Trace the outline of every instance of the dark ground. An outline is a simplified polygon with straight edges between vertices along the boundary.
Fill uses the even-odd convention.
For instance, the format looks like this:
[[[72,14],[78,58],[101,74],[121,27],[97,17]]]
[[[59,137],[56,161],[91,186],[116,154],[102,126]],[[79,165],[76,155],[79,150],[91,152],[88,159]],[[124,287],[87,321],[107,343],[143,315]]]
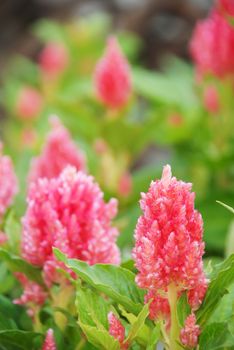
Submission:
[[[213,1],[211,0],[1,0],[0,5],[0,67],[4,70],[4,64],[12,53],[18,52],[33,56],[37,48],[38,44],[31,37],[29,33],[30,26],[33,22],[42,17],[52,17],[64,20],[71,16],[84,16],[89,13],[99,11],[105,11],[111,13],[113,18],[113,25],[118,26],[132,30],[138,33],[143,39],[144,45],[141,52],[141,61],[149,67],[157,67],[160,57],[164,54],[169,52],[184,58],[188,58],[187,47],[194,25],[197,19],[205,17]]]

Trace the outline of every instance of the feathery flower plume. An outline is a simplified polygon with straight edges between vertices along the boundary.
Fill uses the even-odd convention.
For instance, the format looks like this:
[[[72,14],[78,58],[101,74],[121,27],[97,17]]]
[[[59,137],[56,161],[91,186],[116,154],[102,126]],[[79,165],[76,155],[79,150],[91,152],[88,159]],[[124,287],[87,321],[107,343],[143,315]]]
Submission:
[[[189,348],[194,348],[198,343],[198,338],[200,334],[200,328],[197,324],[196,326],[196,318],[194,314],[190,314],[186,319],[184,328],[181,330],[180,335],[180,339],[182,344]]]
[[[14,171],[13,164],[10,158],[11,157],[6,156],[2,154],[2,150],[3,146],[2,145],[0,141],[0,222],[2,218],[7,209],[12,203],[14,198],[17,193],[18,189],[18,184],[16,176]]]
[[[51,179],[43,178],[31,184],[27,200],[28,205],[26,213],[23,219],[23,226],[22,249],[23,257],[32,264],[43,268],[46,282],[49,284],[57,279],[55,271],[59,265],[53,255],[52,248],[53,246],[58,248],[70,258],[75,258],[86,261],[90,264],[101,263],[108,263],[119,264],[120,260],[119,250],[116,244],[116,239],[118,235],[118,230],[111,225],[111,221],[117,213],[117,201],[113,198],[106,204],[103,199],[103,194],[93,178],[81,172],[77,172],[74,167],[68,166],[60,175],[59,177]]]
[[[212,74],[221,78],[228,76],[233,75],[234,71],[234,27],[229,23],[228,19],[224,16],[218,10],[214,9],[208,18],[197,23],[191,42],[191,54],[197,66],[199,74]]]
[[[132,254],[139,272],[136,279],[138,286],[148,290],[145,301],[153,300],[150,305],[150,316],[154,319],[160,318],[166,321],[167,325],[172,324],[175,311],[176,302],[181,292],[187,291],[188,300],[193,310],[197,309],[203,300],[207,287],[207,281],[203,269],[202,255],[204,254],[204,244],[202,240],[203,230],[203,225],[202,218],[199,212],[194,209],[194,200],[195,196],[191,189],[191,184],[179,181],[171,175],[171,167],[168,165],[164,167],[161,179],[151,183],[148,193],[142,193],[142,198],[140,204],[143,214],[138,220],[135,235],[136,244]]]
[[[28,308],[28,313],[32,318],[34,315],[34,308],[38,306],[42,306],[45,302],[47,295],[46,291],[39,285],[35,282],[34,281],[30,281],[23,273],[15,273],[15,275],[18,280],[21,284],[23,288],[23,293],[20,297],[20,298],[14,300],[14,304],[22,305],[26,305]]]
[[[125,342],[124,344],[125,334],[125,329],[124,327],[118,318],[111,312],[108,315],[109,330],[109,334],[115,338],[120,344],[120,346],[121,350],[127,350],[128,348],[128,346]]]
[[[26,86],[21,89],[17,98],[16,107],[16,114],[23,120],[33,120],[37,118],[40,113],[42,109],[43,101],[42,102],[42,97],[38,91],[32,87],[28,86]]]
[[[40,156],[32,160],[29,175],[29,182],[35,181],[40,178],[46,178],[50,179],[58,176],[67,165],[72,165],[78,170],[86,171],[86,163],[85,158],[83,154],[78,148],[72,139],[68,131],[61,123],[57,117],[51,119],[52,126],[52,130],[49,134],[46,141],[44,148]]]
[[[52,329],[48,329],[45,340],[43,345],[42,350],[55,350],[57,349],[54,337],[54,333]]]
[[[128,101],[130,97],[132,91],[132,87],[130,69],[129,65],[127,60],[123,54],[119,45],[115,37],[111,37],[108,41],[106,50],[104,55],[97,64],[95,71],[94,78],[95,90],[98,98],[105,104],[109,107],[114,108],[120,108],[124,106]]]
[[[40,55],[39,60],[39,64],[41,69],[43,73],[47,75],[47,76],[54,77],[63,72],[67,66],[68,64],[69,58],[68,53],[66,49],[62,44],[58,43],[50,42],[45,46]]]

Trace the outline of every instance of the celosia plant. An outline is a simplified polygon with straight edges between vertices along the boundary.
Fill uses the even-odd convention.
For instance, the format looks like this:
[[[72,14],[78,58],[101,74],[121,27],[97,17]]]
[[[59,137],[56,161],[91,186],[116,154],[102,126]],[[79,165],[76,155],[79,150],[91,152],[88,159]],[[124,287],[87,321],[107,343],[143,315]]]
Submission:
[[[117,41],[114,37],[110,37],[108,41],[106,51],[104,55],[101,59],[97,64],[95,71],[94,80],[96,93],[98,97],[103,103],[112,108],[119,108],[124,106],[128,101],[130,97],[132,89],[131,86],[131,77],[130,68],[128,64],[127,60],[122,53]]]
[[[148,290],[145,299],[146,303],[152,300],[150,304],[150,317],[153,319],[158,319],[163,321],[162,327],[165,327],[165,332],[169,331],[169,345],[171,349],[178,349],[177,343],[179,339],[179,333],[178,322],[176,319],[176,306],[177,300],[181,294],[186,291],[188,294],[188,300],[192,310],[196,310],[203,300],[207,287],[207,281],[203,269],[202,256],[204,253],[204,243],[202,242],[203,224],[201,216],[194,208],[194,193],[191,192],[191,184],[187,184],[172,177],[170,166],[166,166],[163,171],[162,179],[151,183],[148,193],[142,194],[141,207],[143,214],[138,221],[135,235],[136,243],[133,253],[134,258],[136,262],[136,266],[139,271],[136,281],[140,288],[144,288]]]
[[[233,69],[233,34],[232,1],[221,0],[216,2],[207,19],[199,22],[192,39],[191,50],[195,65],[196,77],[188,63],[173,59],[158,73],[139,66],[139,49],[142,43],[134,34],[122,32],[106,41],[110,31],[107,21],[93,18],[67,24],[43,21],[33,29],[44,45],[35,62],[19,57],[7,71],[2,100],[8,116],[1,121],[4,126],[1,131],[6,151],[14,159],[16,172],[19,179],[19,195],[14,199],[17,189],[17,182],[11,159],[0,153],[0,348],[10,350],[144,350],[213,350],[234,349],[233,295],[234,281],[234,254],[223,261],[225,235],[231,216],[215,203],[216,198],[233,205]],[[47,136],[47,124],[51,114],[59,114],[61,121],[52,117],[52,127]],[[160,179],[162,165],[170,162],[179,180],[172,176],[170,166],[165,166]],[[228,254],[233,251],[231,231]],[[140,209],[138,201],[142,190]],[[151,179],[155,179],[147,190]]]
[[[86,164],[84,155],[81,150],[80,151],[72,139],[68,130],[64,127],[56,117],[51,118],[52,129],[48,136],[41,154],[39,157],[32,159],[30,172],[29,175],[29,182],[35,181],[40,178],[46,178],[50,179],[58,176],[67,165],[73,165],[77,170],[86,171]]]
[[[30,187],[27,201],[28,205],[26,213],[23,219],[22,250],[22,254],[25,259],[32,264],[43,268],[45,280],[48,285],[59,280],[56,274],[56,269],[59,265],[53,255],[52,248],[57,247],[71,258],[76,258],[86,261],[90,264],[101,263],[108,263],[119,264],[120,260],[120,255],[119,250],[115,242],[118,235],[118,230],[112,226],[111,221],[117,212],[117,204],[116,200],[112,199],[106,204],[103,199],[103,194],[100,189],[91,176],[88,176],[82,172],[77,172],[75,168],[69,166],[56,178],[39,178],[38,181],[32,183]]]

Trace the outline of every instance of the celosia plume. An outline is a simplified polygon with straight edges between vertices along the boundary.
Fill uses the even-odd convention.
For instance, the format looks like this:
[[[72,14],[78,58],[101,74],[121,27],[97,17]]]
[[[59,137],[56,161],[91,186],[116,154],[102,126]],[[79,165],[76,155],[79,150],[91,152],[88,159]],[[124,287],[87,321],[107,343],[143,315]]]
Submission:
[[[180,339],[182,344],[189,348],[194,348],[198,343],[198,338],[200,334],[200,328],[197,324],[196,326],[196,318],[194,314],[190,314],[186,319],[184,328],[181,330],[180,335]]]
[[[0,141],[0,222],[2,218],[7,209],[12,203],[15,196],[18,190],[18,184],[16,176],[14,171],[13,164],[10,158],[10,157],[2,155],[2,145]]]
[[[16,113],[21,119],[26,120],[33,120],[37,118],[40,113],[42,109],[43,103],[42,97],[39,92],[35,89],[31,87],[27,86],[24,86],[20,91],[17,98],[16,107]]]
[[[150,306],[150,314],[152,318],[163,317],[168,320],[170,310],[168,300],[168,290],[169,286],[173,285],[178,296],[182,291],[187,291],[189,302],[192,308],[195,309],[200,305],[204,297],[207,286],[207,281],[203,269],[202,256],[204,252],[204,243],[202,242],[203,226],[202,218],[199,212],[194,209],[194,199],[195,195],[191,191],[191,184],[179,181],[174,177],[172,177],[170,166],[164,166],[162,179],[151,183],[148,193],[142,193],[142,197],[140,204],[143,214],[138,220],[135,235],[136,244],[133,253],[137,268],[139,272],[136,281],[139,287],[148,290],[145,301],[153,300]]]
[[[68,53],[66,49],[62,44],[58,43],[53,43],[53,42],[47,44],[42,51],[39,60],[39,64],[41,69],[43,73],[47,75],[47,76],[54,77],[63,72],[66,67],[67,67],[69,59],[69,57]]]
[[[28,205],[26,213],[23,219],[23,226],[22,249],[23,257],[32,264],[43,268],[46,282],[50,283],[56,280],[55,268],[59,266],[53,255],[52,247],[57,247],[69,257],[84,260],[90,264],[101,263],[109,263],[118,264],[120,260],[119,250],[116,244],[116,239],[118,235],[118,230],[111,225],[112,218],[116,215],[117,209],[117,204],[116,200],[112,199],[106,204],[103,199],[103,194],[93,178],[81,172],[77,172],[74,167],[67,167],[60,175],[59,177],[51,179],[43,178],[31,184],[27,200]]]
[[[208,18],[197,23],[191,43],[191,53],[200,74],[212,74],[219,77],[233,76],[234,70],[234,28],[223,14],[216,10],[213,10]]]
[[[112,108],[120,108],[124,106],[128,101],[130,97],[132,90],[132,85],[131,81],[130,68],[126,58],[125,58],[117,41],[113,36],[108,41],[106,51],[104,55],[97,64],[95,71],[94,80],[96,95],[103,103]]]
[[[43,345],[42,350],[55,350],[57,349],[54,337],[54,334],[52,329],[48,329],[45,340]]]
[[[108,314],[109,330],[109,334],[115,338],[120,344],[120,346],[121,350],[127,350],[128,348],[128,346],[125,342],[124,344],[125,336],[125,329],[124,327],[118,318],[111,312]]]
[[[86,163],[84,155],[78,148],[75,143],[72,139],[68,131],[60,122],[57,118],[52,120],[52,130],[49,134],[46,141],[45,145],[40,156],[32,160],[29,175],[29,182],[35,181],[40,178],[49,178],[57,177],[67,165],[72,165],[78,170],[86,171]]]
[[[23,273],[15,273],[16,278],[18,279],[21,284],[23,288],[23,293],[20,297],[20,298],[14,300],[14,304],[25,305],[28,307],[28,313],[32,318],[34,315],[34,308],[40,306],[44,304],[47,297],[47,293],[43,288],[43,287],[39,285],[35,282],[34,281],[30,281]]]

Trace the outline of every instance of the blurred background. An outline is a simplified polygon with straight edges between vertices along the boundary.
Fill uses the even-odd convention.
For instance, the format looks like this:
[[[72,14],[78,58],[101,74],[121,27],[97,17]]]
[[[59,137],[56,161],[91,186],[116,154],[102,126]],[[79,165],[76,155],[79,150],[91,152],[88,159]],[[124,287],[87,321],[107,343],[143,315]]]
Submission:
[[[119,214],[116,222],[121,232],[119,243],[123,253],[123,259],[129,258],[137,218],[140,212],[138,203],[141,191],[146,191],[152,179],[160,178],[163,164],[170,163],[174,174],[179,178],[193,183],[193,188],[196,193],[196,205],[203,215],[207,256],[218,259],[234,250],[232,217],[231,213],[218,204],[216,199],[234,207],[234,187],[233,94],[233,88],[228,79],[209,73],[201,78],[195,56],[191,57],[191,43],[196,23],[207,17],[215,3],[210,0],[57,0],[7,0],[0,3],[0,28],[1,132],[5,152],[12,156],[20,182],[21,190],[14,207],[15,218],[22,216],[25,210],[25,200],[31,159],[42,152],[50,126],[48,120],[50,115],[57,115],[87,158],[88,170],[100,184],[105,193],[106,198],[117,197],[119,201]],[[95,67],[108,49],[107,39],[110,34],[115,35],[122,51],[129,63],[132,80],[131,98],[120,108],[113,108],[99,99],[95,93]],[[58,45],[59,49],[52,50],[52,66],[57,64],[56,52],[60,52],[64,66],[56,74],[46,71],[44,50]],[[26,88],[32,89],[26,98],[21,96]],[[200,37],[201,51],[207,49]]]

